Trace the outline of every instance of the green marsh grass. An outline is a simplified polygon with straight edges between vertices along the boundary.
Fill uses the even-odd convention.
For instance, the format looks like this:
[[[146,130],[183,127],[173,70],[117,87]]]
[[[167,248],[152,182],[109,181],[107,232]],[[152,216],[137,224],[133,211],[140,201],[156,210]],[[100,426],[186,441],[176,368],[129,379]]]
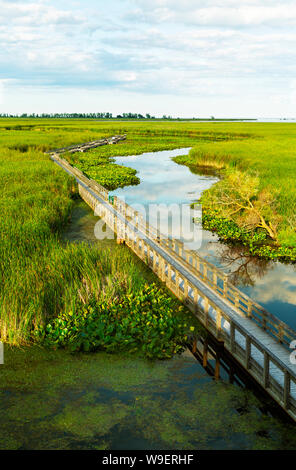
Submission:
[[[250,138],[243,140],[226,140],[222,142],[201,142],[191,150],[189,156],[175,158],[178,163],[207,168],[212,168],[221,172],[226,175],[225,170],[231,171],[238,170],[253,175],[259,175],[260,191],[267,189],[276,197],[276,211],[281,219],[278,231],[278,244],[282,247],[281,252],[285,249],[296,249],[296,189],[295,185],[296,173],[296,124],[281,123],[279,124],[251,124],[246,127],[254,129],[254,135]],[[202,200],[207,201],[207,192]],[[208,195],[214,190],[210,189]]]
[[[261,174],[262,182],[271,181],[273,185],[281,187],[280,202],[281,211],[287,216],[281,232],[281,239],[290,244],[295,243],[295,236],[288,222],[295,212],[295,195],[294,180],[295,166],[294,151],[296,126],[285,124],[270,125],[243,123],[119,122],[42,119],[0,119],[0,174],[2,185],[0,200],[0,328],[1,340],[14,344],[29,343],[32,339],[32,331],[49,320],[71,309],[79,296],[84,295],[85,291],[100,292],[111,298],[117,292],[126,292],[138,290],[148,280],[156,279],[138,259],[123,247],[90,246],[85,244],[66,244],[60,235],[70,216],[73,203],[73,197],[77,197],[77,190],[72,180],[43,153],[48,150],[119,134],[127,134],[127,141],[114,145],[99,148],[88,153],[69,156],[69,160],[87,171],[96,171],[102,163],[115,179],[112,184],[130,183],[124,174],[120,175],[112,161],[112,156],[133,154],[186,147],[195,147],[190,156],[191,163],[200,164],[205,155],[210,161],[218,160],[245,168],[252,166]],[[103,170],[98,180],[106,177]]]
[[[11,344],[23,344],[32,342],[32,331],[59,315],[72,309],[74,304],[87,293],[95,293],[98,297],[111,298],[117,295],[122,296],[140,289],[147,280],[151,282],[154,276],[131,252],[123,247],[90,246],[86,244],[67,244],[62,239],[61,234],[70,216],[73,203],[73,197],[77,197],[77,189],[72,179],[50,160],[43,152],[54,148],[120,133],[120,129],[102,127],[100,123],[75,123],[35,121],[33,126],[29,121],[9,120],[0,120],[0,174],[2,185],[0,200],[1,217],[0,224],[0,326],[1,340]],[[157,136],[149,149],[157,149]],[[171,142],[170,146],[177,145]]]

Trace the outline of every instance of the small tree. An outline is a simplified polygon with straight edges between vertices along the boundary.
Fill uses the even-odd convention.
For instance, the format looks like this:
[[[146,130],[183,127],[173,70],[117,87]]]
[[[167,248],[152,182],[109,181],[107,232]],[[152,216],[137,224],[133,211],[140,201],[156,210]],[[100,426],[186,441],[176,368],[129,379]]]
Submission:
[[[225,178],[208,191],[202,201],[203,205],[208,208],[218,210],[221,215],[232,220],[242,227],[249,231],[253,231],[257,228],[261,228],[267,231],[269,237],[276,241],[277,237],[277,228],[281,218],[276,212],[276,195],[274,189],[272,194],[268,187],[260,191],[259,186],[259,178],[237,170],[232,170],[227,173]]]

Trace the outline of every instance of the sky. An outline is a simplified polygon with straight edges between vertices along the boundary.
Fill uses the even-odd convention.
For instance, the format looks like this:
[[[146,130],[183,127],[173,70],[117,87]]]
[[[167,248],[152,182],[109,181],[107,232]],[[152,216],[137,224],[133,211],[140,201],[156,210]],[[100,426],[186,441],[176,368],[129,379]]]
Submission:
[[[125,112],[149,113],[157,116],[168,115],[183,117],[277,117],[294,118],[296,114],[296,0],[141,0],[46,0],[30,1],[0,0],[0,113],[85,112],[111,112],[116,115]]]

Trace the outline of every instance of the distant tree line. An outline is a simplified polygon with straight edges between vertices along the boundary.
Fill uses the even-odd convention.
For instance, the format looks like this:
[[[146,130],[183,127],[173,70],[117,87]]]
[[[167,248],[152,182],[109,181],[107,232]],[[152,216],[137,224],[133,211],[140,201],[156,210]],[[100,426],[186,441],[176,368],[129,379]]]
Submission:
[[[34,113],[30,114],[26,113],[20,114],[16,114],[0,113],[0,117],[5,118],[53,118],[90,119],[152,119],[157,119],[156,117],[151,115],[147,112],[145,115],[137,113],[124,113],[116,115],[116,116],[109,112],[102,113],[41,113],[43,114]],[[173,119],[172,116],[163,115],[161,119],[166,119],[170,120]]]

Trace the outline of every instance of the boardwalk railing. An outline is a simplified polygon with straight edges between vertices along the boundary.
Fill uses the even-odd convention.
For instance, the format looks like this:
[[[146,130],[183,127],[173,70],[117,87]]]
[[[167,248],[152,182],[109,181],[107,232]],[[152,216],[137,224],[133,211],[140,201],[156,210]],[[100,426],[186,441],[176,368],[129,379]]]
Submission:
[[[268,312],[231,284],[224,273],[194,252],[186,249],[181,241],[167,238],[154,228],[147,224],[142,215],[116,196],[110,196],[106,189],[94,181],[87,178],[83,173],[56,154],[52,154],[52,159],[78,180],[80,195],[117,235],[118,242],[123,241],[143,260],[179,299],[183,301],[217,340],[223,342],[225,347],[232,355],[265,390],[296,420],[296,367],[291,364],[286,346],[296,338],[296,333],[278,318]]]
[[[115,196],[109,197],[108,190],[93,180],[89,179],[79,170],[71,165],[64,159],[54,156],[69,172],[79,178],[88,186],[99,194],[105,201],[110,203],[118,213],[122,215],[137,228],[142,230],[147,237],[157,240],[161,246],[174,255],[174,258],[179,260],[187,266],[193,274],[197,276],[205,283],[223,297],[233,306],[237,309],[240,314],[254,321],[260,327],[281,343],[289,348],[292,341],[296,339],[296,332],[277,317],[266,310],[259,304],[238,289],[228,280],[228,276],[215,266],[200,256],[194,251],[186,249],[182,241],[174,239],[169,239],[159,231],[147,223],[144,219],[143,215],[134,209],[119,198]]]
[[[167,247],[175,253],[177,257],[183,259],[191,270],[195,273],[209,286],[222,296],[229,302],[244,316],[256,322],[256,324],[266,331],[278,341],[289,348],[291,343],[296,337],[296,332],[285,323],[265,309],[259,304],[242,292],[229,281],[228,276],[215,266],[200,256],[194,251],[185,249],[184,244],[180,241],[167,239],[162,241]]]
[[[54,150],[54,151],[45,152],[45,153],[50,154],[60,154],[67,153],[84,152],[93,148],[98,148],[96,147],[113,144],[119,143],[118,142],[126,139],[126,135],[118,135],[112,137],[88,142],[86,143],[73,145]]]

